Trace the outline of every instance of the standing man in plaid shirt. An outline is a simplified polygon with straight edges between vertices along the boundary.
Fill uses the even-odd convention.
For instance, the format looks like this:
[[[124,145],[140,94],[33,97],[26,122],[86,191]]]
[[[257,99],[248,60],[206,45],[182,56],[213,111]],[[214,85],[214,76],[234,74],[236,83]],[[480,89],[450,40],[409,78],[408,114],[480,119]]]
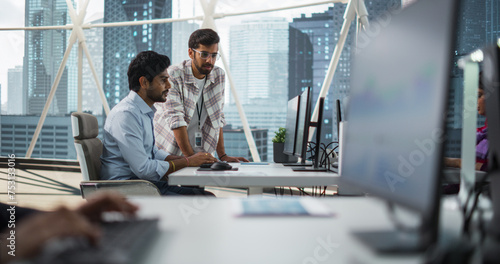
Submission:
[[[212,153],[216,151],[220,160],[230,162],[249,161],[242,157],[232,157],[227,155],[224,148],[223,129],[225,122],[223,111],[224,102],[225,72],[214,64],[220,56],[218,44],[220,39],[217,33],[210,29],[199,29],[192,33],[189,39],[189,47],[188,51],[190,60],[185,60],[181,64],[169,67],[168,71],[172,85],[166,102],[158,104],[158,110],[154,117],[156,140],[157,146],[175,155],[191,156],[198,152],[205,152]]]

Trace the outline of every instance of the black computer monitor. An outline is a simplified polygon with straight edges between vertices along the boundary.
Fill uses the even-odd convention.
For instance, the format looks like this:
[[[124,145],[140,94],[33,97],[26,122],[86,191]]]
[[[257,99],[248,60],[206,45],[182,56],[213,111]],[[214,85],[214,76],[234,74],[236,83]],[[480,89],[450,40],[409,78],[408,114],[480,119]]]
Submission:
[[[287,112],[285,131],[285,135],[284,154],[293,156],[295,152],[296,133],[297,127],[298,112],[299,96],[296,96],[288,101]]]
[[[300,96],[297,133],[296,138],[295,150],[295,155],[301,157],[303,163],[305,162],[309,140],[309,131],[310,127],[316,127],[316,136],[315,143],[313,147],[313,153],[314,159],[311,167],[298,167],[291,169],[294,171],[327,171],[327,169],[319,166],[320,154],[321,134],[323,119],[324,104],[325,98],[323,97],[319,98],[319,103],[318,122],[311,122],[312,114],[311,108],[312,104],[312,92],[309,86]]]
[[[363,191],[382,198],[392,205],[399,205],[416,213],[422,220],[418,230],[405,234],[400,230],[365,232],[355,234],[377,251],[421,251],[436,241],[437,236],[440,196],[440,180],[448,93],[449,89],[458,0],[420,0],[404,9],[392,18],[385,28],[380,29],[380,34],[373,38],[368,46],[359,49],[354,62],[351,75],[351,86],[349,104],[345,114],[347,122],[344,135],[341,180]]]
[[[486,109],[486,115],[488,122],[488,171],[491,182],[490,185],[492,202],[494,214],[489,226],[489,234],[494,236],[497,241],[500,240],[500,137],[497,135],[500,135],[500,38],[497,44],[483,49],[484,56],[483,67],[482,81],[484,88],[484,94]]]
[[[296,139],[295,144],[295,150],[294,152],[295,156],[300,157],[303,162],[306,160],[307,146],[309,131],[311,111],[312,99],[311,87],[307,87],[300,95],[298,115],[297,122]]]
[[[339,143],[340,141],[340,122],[342,121],[341,112],[341,105],[340,100],[337,99],[336,102],[336,112],[337,130],[337,136]]]

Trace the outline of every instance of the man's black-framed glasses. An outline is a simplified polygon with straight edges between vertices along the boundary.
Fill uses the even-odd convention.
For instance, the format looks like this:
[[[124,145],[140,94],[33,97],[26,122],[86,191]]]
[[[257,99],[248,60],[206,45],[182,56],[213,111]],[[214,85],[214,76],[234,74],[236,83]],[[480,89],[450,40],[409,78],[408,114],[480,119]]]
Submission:
[[[218,53],[211,53],[204,51],[199,51],[195,49],[191,49],[199,53],[201,58],[206,60],[207,59],[210,57],[211,59],[216,61],[217,60],[220,58],[220,54]]]

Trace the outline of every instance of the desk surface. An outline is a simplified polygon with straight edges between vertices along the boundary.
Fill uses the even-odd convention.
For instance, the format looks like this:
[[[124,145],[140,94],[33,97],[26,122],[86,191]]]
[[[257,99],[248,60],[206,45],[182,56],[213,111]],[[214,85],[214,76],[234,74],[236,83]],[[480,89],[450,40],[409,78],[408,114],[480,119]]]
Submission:
[[[148,253],[143,263],[276,263],[422,263],[423,254],[406,255],[402,256],[378,255],[351,236],[351,231],[356,230],[388,229],[392,228],[385,205],[381,201],[369,198],[348,198],[318,199],[328,207],[335,216],[327,217],[237,217],[234,213],[234,199],[219,199],[202,197],[186,198],[140,198],[131,199],[141,207],[139,214],[142,217],[160,217],[160,227],[162,231],[159,238]],[[448,226],[457,224],[443,216],[441,222]]]
[[[198,167],[190,167],[182,169],[169,175],[168,181],[170,185],[184,185],[207,186],[230,187],[265,187],[284,186],[303,187],[336,185],[339,181],[339,177],[337,173],[331,172],[296,172],[291,169],[294,167],[286,167],[281,164],[271,163],[267,165],[242,165],[234,162],[233,167],[239,167],[238,171],[197,171]]]

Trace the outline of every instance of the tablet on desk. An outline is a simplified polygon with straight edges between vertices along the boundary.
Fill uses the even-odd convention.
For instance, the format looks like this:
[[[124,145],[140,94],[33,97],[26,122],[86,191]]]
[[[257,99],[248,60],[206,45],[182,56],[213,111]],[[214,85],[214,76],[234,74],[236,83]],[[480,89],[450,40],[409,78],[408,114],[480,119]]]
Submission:
[[[246,198],[248,199],[234,200],[234,208],[236,216],[240,216],[244,217],[251,216],[255,217],[270,216],[332,216],[333,214],[329,209],[320,202],[314,199],[306,198],[269,199],[255,198]]]

